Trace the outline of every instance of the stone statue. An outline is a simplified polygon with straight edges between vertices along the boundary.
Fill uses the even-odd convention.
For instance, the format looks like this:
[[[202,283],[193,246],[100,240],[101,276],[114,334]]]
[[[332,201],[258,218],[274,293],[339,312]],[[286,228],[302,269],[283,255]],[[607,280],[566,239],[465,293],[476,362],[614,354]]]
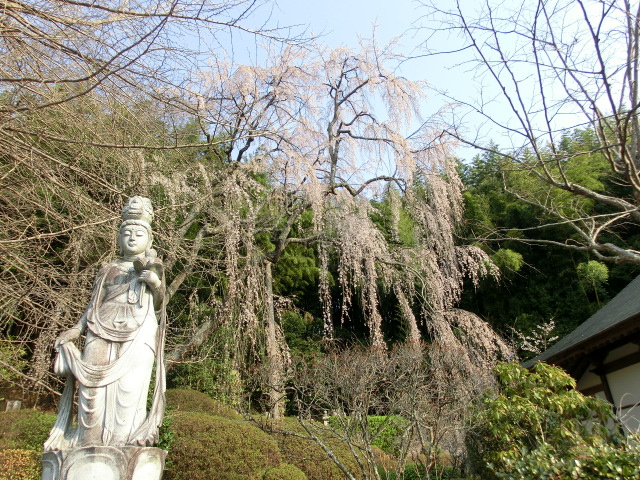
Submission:
[[[121,257],[105,266],[98,273],[88,306],[76,325],[59,336],[54,346],[58,352],[53,371],[67,379],[56,423],[45,445],[43,460],[43,479],[68,480],[93,477],[102,479],[151,478],[159,472],[160,478],[166,452],[152,447],[157,441],[164,414],[165,374],[163,355],[166,322],[163,304],[165,287],[162,262],[151,247],[153,239],[151,227],[153,211],[150,201],[142,197],[131,197],[122,210],[122,223],[117,236]],[[72,410],[76,382],[77,388],[77,425],[72,427]],[[152,375],[155,381],[151,409],[147,413],[147,398]],[[73,342],[86,331],[86,337],[82,353]]]

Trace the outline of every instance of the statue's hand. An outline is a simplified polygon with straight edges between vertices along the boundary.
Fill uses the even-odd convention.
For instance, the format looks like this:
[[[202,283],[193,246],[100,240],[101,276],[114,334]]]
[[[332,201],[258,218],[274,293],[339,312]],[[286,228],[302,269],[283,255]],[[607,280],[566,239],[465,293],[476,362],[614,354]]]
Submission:
[[[159,277],[156,273],[151,270],[146,269],[141,272],[139,276],[140,280],[146,283],[151,289],[156,290],[160,287],[162,283]]]
[[[79,328],[74,327],[74,328],[68,330],[64,332],[56,339],[55,346],[56,350],[60,346],[70,341],[73,341],[80,337],[81,332]]]

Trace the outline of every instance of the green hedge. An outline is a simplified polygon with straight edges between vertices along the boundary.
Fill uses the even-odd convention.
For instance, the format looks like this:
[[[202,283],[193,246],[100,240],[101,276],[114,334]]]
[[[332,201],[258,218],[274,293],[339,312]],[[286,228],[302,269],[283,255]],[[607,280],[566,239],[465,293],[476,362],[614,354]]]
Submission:
[[[213,399],[205,394],[194,390],[186,389],[169,389],[166,393],[167,405],[172,411],[181,412],[197,412],[237,420],[242,420],[242,416],[229,406]]]
[[[33,410],[17,410],[19,411],[0,412],[0,449],[21,449],[42,452],[43,445],[48,437],[56,419],[56,415]]]
[[[41,477],[41,454],[32,450],[20,449],[0,449],[0,480],[39,480]]]
[[[56,420],[56,415],[32,410],[19,410],[0,413],[0,480],[38,480],[41,475],[41,457],[43,446]]]
[[[290,417],[271,423],[272,435],[277,441],[285,461],[294,465],[304,472],[309,480],[345,480],[345,475],[339,467],[331,460],[327,456],[323,449],[314,441],[296,435],[306,435],[305,431],[295,418]],[[348,446],[337,439],[332,437],[327,433],[321,436],[321,438],[352,474],[357,479],[362,478],[361,471]]]
[[[286,463],[282,463],[278,466],[273,468],[268,469],[264,475],[263,480],[308,480],[304,472],[297,467],[293,465]]]
[[[200,413],[180,412],[173,411],[172,419],[173,440],[169,454],[170,462],[163,477],[166,480],[260,480],[270,467],[277,467],[283,462],[276,440],[257,428],[242,422]]]

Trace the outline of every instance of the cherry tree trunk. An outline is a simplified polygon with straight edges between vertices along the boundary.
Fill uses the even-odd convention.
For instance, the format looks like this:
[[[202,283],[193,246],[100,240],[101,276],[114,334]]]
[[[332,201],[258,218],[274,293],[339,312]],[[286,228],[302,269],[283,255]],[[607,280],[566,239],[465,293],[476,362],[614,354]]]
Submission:
[[[272,266],[271,262],[265,260],[266,308],[265,316],[266,326],[266,335],[267,375],[268,389],[267,393],[269,398],[270,412],[270,416],[274,419],[281,418],[284,411],[284,400],[285,396],[284,379],[284,340],[275,320],[275,312],[273,294],[273,289]]]

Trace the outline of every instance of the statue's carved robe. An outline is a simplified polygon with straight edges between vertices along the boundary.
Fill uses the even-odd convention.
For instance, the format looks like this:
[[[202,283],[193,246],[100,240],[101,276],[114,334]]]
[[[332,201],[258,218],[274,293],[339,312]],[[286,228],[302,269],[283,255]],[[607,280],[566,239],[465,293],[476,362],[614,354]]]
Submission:
[[[115,446],[129,445],[152,446],[157,440],[157,434],[164,412],[165,371],[162,355],[164,343],[165,328],[164,311],[158,312],[161,320],[159,325],[154,307],[153,296],[144,283],[140,282],[134,269],[124,267],[117,261],[102,268],[96,280],[92,297],[79,326],[87,331],[84,349],[82,354],[71,341],[60,345],[55,367],[56,373],[67,376],[67,383],[59,409],[58,419],[45,446],[45,451],[76,447],[110,445]],[[71,429],[71,410],[75,380],[78,382],[78,420],[76,429]],[[156,366],[154,392],[152,408],[148,415],[146,410],[148,391],[155,360]]]

